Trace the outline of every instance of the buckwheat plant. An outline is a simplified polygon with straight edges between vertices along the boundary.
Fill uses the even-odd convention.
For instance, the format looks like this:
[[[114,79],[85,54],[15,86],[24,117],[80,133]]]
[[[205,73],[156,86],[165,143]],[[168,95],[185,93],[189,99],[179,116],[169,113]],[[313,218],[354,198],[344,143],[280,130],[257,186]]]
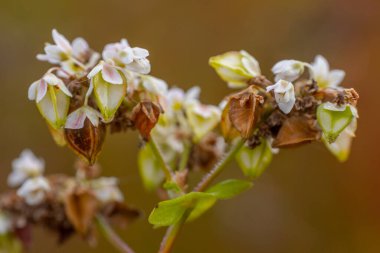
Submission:
[[[97,161],[107,135],[136,129],[142,140],[137,162],[143,185],[149,192],[156,192],[162,201],[155,205],[148,218],[154,228],[168,227],[158,252],[165,253],[170,252],[177,235],[185,223],[197,219],[218,201],[232,198],[253,186],[251,181],[259,177],[269,165],[273,156],[282,148],[319,141],[340,161],[345,161],[348,157],[352,140],[355,136],[358,115],[356,105],[359,96],[354,89],[346,89],[340,86],[345,74],[343,70],[330,70],[327,60],[319,54],[312,63],[295,60],[283,60],[273,65],[274,83],[262,75],[258,61],[246,51],[234,51],[211,57],[209,64],[234,92],[223,99],[218,106],[203,104],[199,99],[200,87],[194,87],[186,91],[175,87],[169,88],[166,82],[148,74],[151,70],[148,50],[130,45],[125,39],[105,46],[102,54],[95,52],[83,38],[77,38],[70,42],[54,29],[52,33],[54,44],[47,43],[44,49],[45,53],[37,55],[37,59],[55,65],[29,86],[28,97],[35,104],[57,145],[68,147],[80,157],[74,165],[76,173],[72,176],[62,174],[46,175],[44,159],[35,156],[30,150],[25,150],[12,164],[13,169],[8,178],[8,185],[14,189],[0,195],[0,244],[3,252],[19,252],[30,246],[31,231],[34,226],[42,226],[57,234],[59,244],[74,234],[78,234],[91,245],[95,243],[98,230],[121,252],[128,253],[135,252],[113,230],[113,223],[125,227],[142,214],[139,210],[125,203],[123,194],[118,186],[118,179],[113,177],[101,177],[101,169]],[[215,184],[216,179],[231,160],[236,160],[246,180],[230,179]],[[199,183],[190,181],[189,174],[201,174],[202,178]]]

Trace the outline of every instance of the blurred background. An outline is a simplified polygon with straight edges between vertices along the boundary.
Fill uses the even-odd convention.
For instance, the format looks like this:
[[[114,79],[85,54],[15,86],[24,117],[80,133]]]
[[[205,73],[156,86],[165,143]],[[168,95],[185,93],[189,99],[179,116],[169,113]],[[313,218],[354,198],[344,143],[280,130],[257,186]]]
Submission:
[[[379,129],[380,87],[379,83],[380,55],[380,0],[349,1],[345,0],[265,0],[223,0],[160,0],[118,1],[72,0],[60,1],[0,0],[0,123],[0,190],[6,190],[6,178],[11,169],[11,161],[25,148],[31,148],[37,155],[45,158],[48,173],[64,172],[73,173],[74,154],[66,148],[59,148],[53,143],[46,126],[33,103],[27,100],[27,89],[30,83],[40,78],[49,65],[36,60],[35,55],[43,51],[44,42],[51,41],[51,29],[56,28],[70,40],[78,36],[84,37],[96,51],[101,51],[105,44],[127,38],[132,45],[149,49],[153,75],[163,78],[170,84],[186,88],[196,84],[202,87],[201,100],[208,103],[218,103],[230,91],[208,65],[208,57],[230,50],[245,49],[257,58],[265,75],[271,78],[270,67],[280,59],[291,58],[311,62],[317,53],[324,55],[330,62],[331,67],[345,70],[347,75],[343,85],[357,89],[360,94],[359,108],[360,120],[350,159],[342,165],[319,143],[281,151],[263,176],[257,180],[253,189],[230,201],[221,202],[201,218],[186,226],[175,246],[174,252],[224,253],[237,252],[283,253],[298,252],[371,253],[380,252],[380,166]],[[157,201],[155,194],[147,194],[142,187],[137,169],[136,159],[138,140],[134,132],[109,136],[100,159],[105,175],[119,177],[127,201],[143,209],[147,216]],[[44,252],[115,252],[102,238],[93,250],[77,237],[60,246],[56,246],[54,237],[37,228],[31,253]],[[156,252],[165,229],[152,229],[145,217],[136,222],[122,235],[138,253]],[[234,163],[223,176],[238,177],[242,174]]]

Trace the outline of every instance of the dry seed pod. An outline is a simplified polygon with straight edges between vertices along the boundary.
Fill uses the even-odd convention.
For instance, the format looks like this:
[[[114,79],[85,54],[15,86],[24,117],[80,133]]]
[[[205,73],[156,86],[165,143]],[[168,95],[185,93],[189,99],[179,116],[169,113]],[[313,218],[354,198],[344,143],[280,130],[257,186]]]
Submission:
[[[79,129],[65,129],[65,137],[69,147],[76,153],[87,160],[90,164],[94,164],[102,148],[105,139],[106,131],[105,125],[103,123],[99,123],[98,127],[93,126],[90,121],[86,118],[83,128]]]
[[[263,96],[257,95],[252,85],[246,89],[240,92],[229,97],[228,103],[226,107],[228,112],[229,119],[232,125],[240,134],[244,138],[249,138],[252,134],[254,130],[256,122],[260,112],[259,104],[263,102]]]
[[[312,141],[320,139],[320,132],[313,128],[315,120],[302,116],[294,116],[285,120],[276,138],[273,143],[273,146],[281,148],[294,145],[301,144]]]
[[[141,102],[135,106],[132,112],[132,122],[133,120],[135,126],[139,131],[141,135],[145,140],[149,140],[151,131],[156,124],[158,120],[159,116],[161,112],[161,107],[157,104],[153,102],[148,101],[145,101]]]
[[[95,216],[98,207],[98,203],[95,197],[88,189],[78,188],[74,188],[71,192],[66,195],[65,202],[65,208],[66,214],[70,221],[78,232],[83,235],[86,235]]]

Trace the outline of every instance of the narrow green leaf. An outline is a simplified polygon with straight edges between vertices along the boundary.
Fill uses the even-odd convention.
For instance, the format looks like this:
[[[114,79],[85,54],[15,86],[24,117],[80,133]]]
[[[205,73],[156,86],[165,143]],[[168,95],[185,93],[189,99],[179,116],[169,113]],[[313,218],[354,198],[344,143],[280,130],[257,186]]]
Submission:
[[[265,170],[269,165],[271,161],[273,156],[271,147],[267,140],[263,139],[261,142],[261,144],[253,149],[245,146],[241,148],[235,158],[239,166],[242,170],[245,175],[252,179],[259,177]]]
[[[234,197],[247,190],[253,186],[252,182],[234,179],[230,179],[221,182],[209,188],[206,192],[207,193],[211,194],[217,198],[218,199],[229,199]]]

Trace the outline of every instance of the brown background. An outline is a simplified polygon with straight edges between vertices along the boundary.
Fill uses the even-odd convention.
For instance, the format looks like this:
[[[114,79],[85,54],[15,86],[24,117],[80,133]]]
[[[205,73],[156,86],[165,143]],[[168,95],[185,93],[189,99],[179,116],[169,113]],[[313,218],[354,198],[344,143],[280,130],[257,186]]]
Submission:
[[[72,164],[74,156],[69,150],[55,146],[33,103],[27,100],[27,86],[43,74],[49,65],[35,61],[35,55],[42,51],[44,42],[51,41],[50,30],[55,27],[71,40],[78,35],[86,38],[94,49],[101,51],[104,44],[126,37],[132,44],[150,49],[153,74],[181,87],[200,85],[202,89],[202,100],[211,103],[218,103],[229,91],[207,63],[209,57],[229,50],[245,49],[258,58],[264,74],[271,76],[269,69],[277,60],[288,58],[311,61],[317,53],[326,56],[333,67],[346,70],[347,74],[344,85],[359,90],[361,98],[359,105],[360,118],[358,131],[350,160],[340,165],[320,143],[294,149],[281,151],[265,174],[256,183],[254,189],[230,201],[222,202],[200,219],[186,226],[176,245],[175,252],[181,253],[242,252],[278,253],[295,252],[373,253],[380,252],[380,154],[379,150],[380,36],[380,0],[337,0],[305,1],[299,0],[267,1],[175,0],[104,1],[86,0],[64,1],[0,0],[0,168],[1,190],[5,189],[6,177],[11,168],[11,161],[27,146],[46,159],[48,173],[60,172],[73,173]],[[100,160],[104,168],[104,174],[119,176],[127,201],[141,207],[148,215],[158,199],[152,194],[146,194],[141,185],[136,166],[137,139],[134,133],[109,136]],[[100,240],[98,248],[90,249],[78,238],[71,239],[67,244],[57,247],[52,236],[37,229],[32,252],[115,252],[105,241]],[[152,229],[144,218],[132,225],[129,231],[121,233],[139,253],[155,252],[164,231]],[[234,163],[224,175],[237,177],[241,174]]]

